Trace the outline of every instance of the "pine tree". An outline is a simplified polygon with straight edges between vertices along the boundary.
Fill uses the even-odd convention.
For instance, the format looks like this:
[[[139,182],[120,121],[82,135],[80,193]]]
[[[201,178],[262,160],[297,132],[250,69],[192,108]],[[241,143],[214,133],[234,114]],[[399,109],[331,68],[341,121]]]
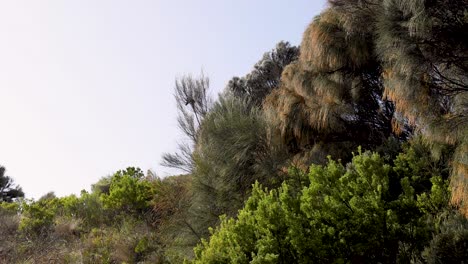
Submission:
[[[447,0],[329,0],[330,7],[315,19],[305,31],[298,61],[288,66],[283,73],[280,89],[274,90],[265,101],[264,108],[269,117],[278,127],[277,132],[293,153],[308,157],[308,161],[323,161],[327,154],[344,158],[342,151],[360,145],[366,148],[375,148],[391,135],[405,138],[412,132],[424,135],[428,144],[432,145],[436,157],[445,144],[454,147],[452,162],[452,202],[468,215],[468,103],[468,0],[453,1]]]
[[[242,98],[248,101],[250,105],[261,106],[265,97],[275,89],[279,87],[280,83],[281,75],[285,67],[294,61],[298,59],[299,53],[299,47],[291,46],[289,42],[280,41],[273,50],[264,54],[261,60],[256,63],[253,70],[244,77],[233,77],[229,82],[226,88],[227,91],[232,93],[236,97]]]
[[[224,95],[219,98],[205,118],[200,128],[198,142],[194,152],[195,166],[193,174],[193,201],[192,212],[199,225],[198,229],[203,238],[208,235],[208,227],[215,227],[219,220],[219,216],[224,214],[234,216],[242,206],[245,200],[249,197],[252,185],[256,180],[268,186],[281,183],[280,173],[285,159],[281,147],[276,146],[272,147],[269,143],[267,134],[269,127],[261,111],[256,107],[252,106],[245,100],[228,95]]]
[[[8,176],[5,175],[6,170],[4,166],[0,166],[0,202],[12,202],[13,200],[17,198],[24,197],[24,193],[20,187],[14,184],[13,179]]]
[[[209,78],[202,73],[199,77],[195,78],[189,75],[183,77],[175,80],[175,97],[178,111],[178,115],[177,119],[179,128],[185,137],[182,141],[178,143],[178,152],[174,153],[164,153],[163,158],[162,165],[171,168],[177,169],[187,173],[193,172],[194,164],[193,156],[192,155],[194,146],[197,144],[198,133],[200,125],[212,106],[212,100],[209,93]]]
[[[381,70],[377,58],[372,49],[372,35],[364,29],[358,29],[348,30],[349,26],[338,12],[333,9],[329,9],[313,20],[305,32],[301,46],[299,61],[291,64],[283,72],[280,89],[273,91],[265,101],[264,108],[268,116],[278,128],[278,133],[289,147],[291,152],[309,156],[305,163],[312,161],[319,162],[326,162],[326,156],[330,154],[337,158],[346,158],[351,149],[359,145],[369,148],[380,144],[392,134],[392,119],[394,111],[393,104],[382,98],[383,87],[381,76]]]
[[[424,134],[429,142],[435,146],[442,144],[449,144],[456,147],[453,159],[451,184],[453,197],[452,202],[460,207],[463,212],[468,216],[468,95],[468,26],[468,1],[432,0],[421,1],[417,0],[404,1],[400,0],[390,0],[383,3],[376,19],[376,46],[384,68],[385,93],[388,98],[395,102],[396,109],[400,112]]]

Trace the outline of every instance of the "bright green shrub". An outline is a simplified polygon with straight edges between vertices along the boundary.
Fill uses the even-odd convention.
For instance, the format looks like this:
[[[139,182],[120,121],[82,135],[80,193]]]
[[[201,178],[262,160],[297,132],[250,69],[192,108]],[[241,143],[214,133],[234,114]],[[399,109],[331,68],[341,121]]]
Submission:
[[[359,152],[346,167],[332,160],[325,166],[312,165],[308,175],[296,175],[289,183],[285,183],[277,190],[265,191],[256,183],[251,197],[235,219],[223,218],[220,226],[212,232],[212,236],[208,241],[204,240],[195,250],[196,258],[194,263],[376,263],[388,263],[416,261],[421,260],[421,251],[429,244],[436,227],[430,220],[447,205],[449,195],[447,183],[440,175],[432,174],[430,158],[420,163],[415,152],[410,149],[396,158],[393,166],[388,164],[377,154]],[[301,191],[296,185],[299,176],[299,182],[308,183]],[[290,172],[301,173],[294,170]]]
[[[19,229],[24,236],[31,237],[42,237],[46,236],[50,233],[54,223],[54,219],[58,210],[60,203],[59,199],[55,197],[48,197],[42,198],[35,202],[23,202],[21,206],[22,208],[22,217],[20,222]]]
[[[125,212],[140,212],[149,209],[150,203],[154,193],[154,189],[151,183],[143,178],[144,175],[139,168],[136,169],[131,167],[123,171],[119,171],[112,176],[110,185],[109,194],[102,194],[101,199],[105,208],[117,210],[121,210]]]
[[[15,214],[19,212],[20,204],[20,203],[1,202],[0,202],[0,212],[3,214]]]

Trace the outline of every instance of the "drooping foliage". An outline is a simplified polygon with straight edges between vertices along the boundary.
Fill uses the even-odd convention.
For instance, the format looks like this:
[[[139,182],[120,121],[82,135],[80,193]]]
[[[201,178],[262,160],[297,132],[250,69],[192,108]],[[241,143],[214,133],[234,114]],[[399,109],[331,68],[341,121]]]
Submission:
[[[421,153],[411,148],[394,159],[393,165],[386,164],[378,154],[358,153],[346,167],[331,159],[326,166],[312,165],[306,178],[299,170],[290,170],[296,176],[280,188],[268,191],[256,183],[252,195],[236,219],[224,217],[221,224],[215,231],[209,241],[204,241],[196,250],[196,259],[193,263],[340,263],[344,262],[359,263],[388,263],[422,261],[424,248],[428,246],[433,236],[437,231],[436,219],[439,212],[447,206],[449,198],[448,183],[444,178],[444,174],[433,168],[431,158],[426,155],[420,161]]]
[[[464,202],[467,198],[467,133],[468,49],[466,40],[468,32],[468,1],[404,0],[388,0],[354,1],[332,0],[329,7],[313,21],[304,33],[299,60],[286,68],[281,79],[281,87],[270,94],[265,101],[264,108],[270,119],[277,124],[279,134],[292,152],[308,158],[307,162],[322,162],[327,154],[337,157],[346,158],[345,154],[357,144],[371,149],[379,145],[389,136],[405,138],[413,131],[423,134],[436,155],[441,146],[448,144],[454,146],[452,173],[453,203],[459,205],[462,210],[468,210]]]
[[[189,78],[176,81],[176,99],[179,111],[179,127],[187,137],[190,144],[178,147],[184,155],[166,155],[163,159],[163,164],[182,169],[190,175],[189,179],[191,190],[187,195],[190,199],[189,203],[181,202],[183,209],[171,217],[172,224],[167,228],[178,231],[173,232],[171,248],[178,248],[180,253],[189,244],[189,250],[204,237],[209,236],[208,227],[216,225],[219,221],[219,216],[223,214],[234,215],[248,197],[253,183],[257,180],[268,186],[274,182],[280,184],[280,178],[271,178],[271,174],[277,176],[286,159],[285,152],[281,144],[271,145],[270,128],[259,107],[264,97],[273,89],[277,87],[283,68],[298,57],[298,49],[285,42],[280,42],[274,50],[264,54],[263,59],[256,64],[253,71],[236,83],[235,77],[213,105],[207,92],[208,82],[203,76],[195,80]],[[207,111],[196,111],[201,108]],[[192,106],[189,102],[196,102]],[[177,166],[185,164],[183,168]]]
[[[453,161],[453,171],[451,183],[453,191],[452,202],[461,206],[462,211],[468,214],[468,178],[468,77],[468,12],[468,1],[464,0],[458,1],[403,1],[395,0],[386,2],[381,8],[380,16],[376,18],[376,29],[377,33],[376,44],[384,67],[385,91],[386,96],[394,101],[397,110],[404,114],[406,118],[417,126],[432,144],[450,144],[456,146]]]
[[[301,46],[300,59],[290,65],[284,70],[280,89],[273,91],[267,98],[264,105],[265,110],[270,120],[275,123],[283,140],[289,147],[292,153],[300,153],[308,158],[305,162],[324,162],[328,154],[341,158],[346,158],[351,149],[361,145],[367,148],[379,145],[387,138],[392,135],[391,122],[394,112],[393,105],[382,98],[383,87],[381,76],[381,68],[372,49],[373,45],[371,35],[366,32],[357,30],[349,31],[339,15],[331,9],[324,12],[314,20],[305,32]]]
[[[283,161],[280,148],[270,148],[267,135],[268,129],[267,123],[258,108],[252,107],[244,100],[228,95],[220,97],[206,117],[201,127],[197,147],[194,153],[196,165],[193,175],[193,184],[195,216],[202,218],[198,222],[202,225],[200,233],[207,236],[209,226],[214,226],[218,221],[219,216],[223,214],[234,215],[242,206],[244,201],[248,198],[252,184],[257,180],[268,185],[272,183],[271,175],[278,175]],[[281,182],[277,179],[277,183]]]
[[[209,79],[202,74],[196,78],[188,75],[176,80],[175,85],[175,97],[178,111],[178,115],[177,119],[179,128],[185,137],[183,141],[178,143],[178,152],[172,154],[168,153],[164,154],[162,164],[164,166],[177,169],[189,174],[193,171],[194,163],[192,154],[194,147],[197,143],[198,137],[198,130],[204,118],[211,108],[212,100],[209,94]]]
[[[13,202],[13,200],[17,198],[24,197],[24,193],[20,187],[14,184],[13,179],[6,175],[5,174],[6,170],[4,166],[0,166],[0,202]]]

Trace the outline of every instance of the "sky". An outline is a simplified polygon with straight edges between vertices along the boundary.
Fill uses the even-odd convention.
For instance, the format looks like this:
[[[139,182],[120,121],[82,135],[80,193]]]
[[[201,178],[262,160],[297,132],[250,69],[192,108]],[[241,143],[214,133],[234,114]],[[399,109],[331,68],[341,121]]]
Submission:
[[[297,46],[306,27],[325,6],[325,0],[235,0],[218,1],[214,0],[27,0],[6,0],[0,2],[0,165],[5,167],[9,176],[22,187],[27,197],[36,199],[51,191],[60,196],[79,193],[82,189],[89,190],[91,185],[103,177],[130,166],[153,170],[158,176],[167,176],[174,172],[160,165],[162,153],[175,151],[177,142],[181,137],[176,121],[177,112],[173,94],[175,78],[188,74],[196,76],[202,71],[210,78],[212,95],[216,96],[233,76],[242,76],[249,72],[257,61],[283,39]]]

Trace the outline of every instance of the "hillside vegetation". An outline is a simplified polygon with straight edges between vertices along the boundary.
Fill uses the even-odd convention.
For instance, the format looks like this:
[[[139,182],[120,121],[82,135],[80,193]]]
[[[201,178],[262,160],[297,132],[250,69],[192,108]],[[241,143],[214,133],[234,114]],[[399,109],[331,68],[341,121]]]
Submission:
[[[177,120],[184,137],[175,152],[163,155],[162,165],[180,170],[181,174],[159,179],[154,172],[129,167],[103,178],[78,196],[56,197],[52,192],[35,201],[22,198],[25,194],[0,167],[0,263],[465,263],[468,258],[468,6],[468,0],[329,0],[329,6],[312,21],[305,31],[300,48],[283,41],[264,55],[246,76],[232,78],[222,93],[215,98],[210,97],[209,77],[188,75],[175,80],[175,96],[179,114]]]

